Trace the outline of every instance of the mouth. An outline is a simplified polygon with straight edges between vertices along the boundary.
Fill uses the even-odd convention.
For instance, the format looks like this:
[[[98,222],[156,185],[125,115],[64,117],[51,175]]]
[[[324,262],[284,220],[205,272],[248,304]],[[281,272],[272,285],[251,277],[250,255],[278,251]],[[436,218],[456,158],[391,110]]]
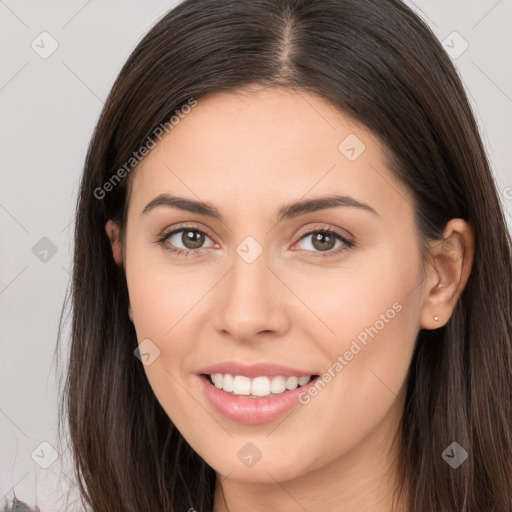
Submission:
[[[226,419],[238,424],[257,425],[275,421],[289,413],[303,403],[301,399],[301,395],[308,392],[308,388],[315,385],[319,375],[315,374],[295,376],[291,375],[261,375],[251,378],[245,375],[237,375],[222,373],[202,373],[197,375],[205,397],[215,413],[219,414]]]
[[[196,375],[206,399],[214,413],[221,414],[224,418],[238,423],[249,424],[260,424],[276,420],[304,403],[301,399],[311,386],[315,385],[321,373],[314,370],[277,364],[272,361],[263,361],[250,364],[240,361],[232,360],[218,363],[196,370]]]
[[[279,396],[291,391],[299,389],[316,380],[320,376],[315,374],[307,376],[286,376],[282,375],[270,376],[259,376],[252,378],[242,375],[234,375],[227,373],[215,373],[211,374],[201,374],[201,377],[210,385],[232,396],[253,399],[259,399]]]

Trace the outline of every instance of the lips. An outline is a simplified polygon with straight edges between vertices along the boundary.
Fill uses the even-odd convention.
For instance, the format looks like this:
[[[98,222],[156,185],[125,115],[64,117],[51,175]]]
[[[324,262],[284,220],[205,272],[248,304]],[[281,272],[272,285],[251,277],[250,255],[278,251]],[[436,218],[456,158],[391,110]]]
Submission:
[[[319,371],[312,371],[278,365],[271,363],[260,363],[251,365],[230,361],[202,368],[197,372],[204,394],[214,409],[226,418],[239,423],[252,424],[259,424],[275,420],[299,405],[298,395],[314,384]]]

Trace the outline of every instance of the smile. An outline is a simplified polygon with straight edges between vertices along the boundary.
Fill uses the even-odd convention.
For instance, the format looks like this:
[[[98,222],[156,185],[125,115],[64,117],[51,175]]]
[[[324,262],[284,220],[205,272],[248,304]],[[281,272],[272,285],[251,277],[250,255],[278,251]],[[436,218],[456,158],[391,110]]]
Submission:
[[[299,395],[307,391],[309,387],[315,384],[319,374],[268,363],[247,365],[231,361],[203,368],[197,372],[196,377],[199,381],[208,406],[212,408],[212,414],[220,414],[223,418],[240,424],[255,425],[274,421],[289,413],[299,405],[303,406],[299,399]]]

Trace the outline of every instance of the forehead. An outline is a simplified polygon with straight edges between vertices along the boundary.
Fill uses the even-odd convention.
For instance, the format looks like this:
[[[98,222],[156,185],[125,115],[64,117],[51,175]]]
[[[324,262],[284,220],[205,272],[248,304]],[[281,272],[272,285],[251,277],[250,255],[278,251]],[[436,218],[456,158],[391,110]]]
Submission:
[[[140,163],[133,176],[133,207],[140,212],[146,203],[162,192],[175,193],[216,203],[218,198],[241,207],[257,210],[258,206],[300,198],[306,195],[341,192],[367,199],[373,195],[378,196],[390,186],[403,198],[405,193],[386,167],[385,155],[380,142],[369,130],[318,95],[284,88],[258,89],[253,87],[231,92],[217,92],[198,99],[197,104],[181,117],[172,129]]]

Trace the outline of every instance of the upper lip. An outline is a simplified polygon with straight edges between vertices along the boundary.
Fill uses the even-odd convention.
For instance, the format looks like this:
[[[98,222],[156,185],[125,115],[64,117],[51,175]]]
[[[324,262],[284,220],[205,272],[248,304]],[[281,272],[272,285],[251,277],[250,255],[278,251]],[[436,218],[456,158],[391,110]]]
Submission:
[[[315,371],[306,371],[295,368],[289,367],[268,362],[264,362],[255,364],[247,364],[235,361],[227,361],[207,366],[198,370],[197,374],[216,374],[214,373],[237,375],[245,376],[251,378],[262,376],[294,376],[299,377],[317,375]]]

